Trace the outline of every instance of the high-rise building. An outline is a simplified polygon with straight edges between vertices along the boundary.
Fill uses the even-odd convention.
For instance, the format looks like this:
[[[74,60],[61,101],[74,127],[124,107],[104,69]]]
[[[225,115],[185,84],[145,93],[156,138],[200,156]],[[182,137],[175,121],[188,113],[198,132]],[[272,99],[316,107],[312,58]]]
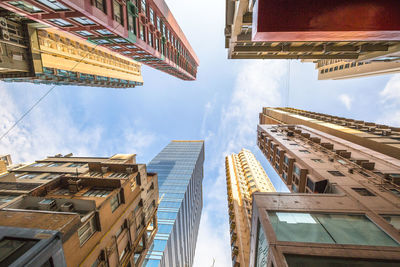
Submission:
[[[393,57],[385,56],[384,58],[371,60],[373,61],[356,62],[337,60],[318,60],[315,64],[315,66],[318,71],[318,80],[326,80],[331,79],[335,80],[355,78],[386,74],[392,74],[396,73],[400,71],[400,57]]]
[[[233,154],[226,157],[225,162],[227,186],[229,211],[230,232],[232,255],[232,265],[235,267],[244,266],[248,266],[249,262],[250,246],[251,213],[252,201],[252,194],[255,192],[275,192],[275,189],[260,163],[250,151],[246,149],[242,149],[238,154]]]
[[[171,141],[148,165],[148,170],[158,174],[159,194],[160,203],[157,214],[158,222],[158,229],[154,241],[151,245],[143,266],[154,267],[160,266],[183,267],[192,266],[194,257],[199,226],[202,208],[202,188],[204,153],[204,141]]]
[[[319,0],[290,1],[254,0],[256,1],[242,0],[236,1],[226,0],[226,10],[225,45],[228,50],[228,58],[239,59],[336,59],[357,61],[400,50],[399,44],[400,34],[400,7],[397,0],[384,0],[380,1],[368,0],[364,1],[356,0],[341,0],[337,1]]]
[[[40,28],[37,24],[29,23],[25,19],[3,10],[8,16],[2,18],[2,23],[3,38],[0,42],[2,49],[0,64],[0,79],[9,82],[30,82],[42,84],[76,85],[117,88],[128,88],[143,84],[141,72],[141,64],[130,58],[120,55],[102,47],[98,46],[65,31],[49,28]],[[6,31],[8,35],[8,40],[4,39]]]
[[[260,124],[298,124],[310,127],[327,133],[365,147],[395,158],[400,159],[400,128],[358,120],[351,119],[319,113],[306,111],[292,108],[273,108],[265,107],[260,115]]]
[[[164,0],[131,0],[127,1],[115,0],[30,0],[20,1],[0,0],[0,6],[35,21],[69,32],[96,44],[107,48],[117,54],[130,58],[184,80],[195,80],[199,60]]]
[[[329,129],[315,129],[303,125],[289,124],[265,125],[258,125],[258,145],[266,157],[292,193],[254,193],[251,238],[250,266],[396,266],[400,264],[400,160],[381,153],[376,150],[333,135]],[[376,148],[384,145],[377,143]]]
[[[58,155],[37,161],[33,164],[11,171],[0,179],[10,179],[9,175],[16,176],[17,181],[0,182],[0,226],[18,228],[23,233],[29,233],[23,229],[47,230],[60,232],[66,266],[140,266],[153,239],[157,228],[157,219],[156,215],[158,198],[158,186],[157,175],[153,173],[148,173],[144,164],[136,164],[136,155],[126,155],[118,154],[108,158],[73,157],[69,155],[64,156]],[[19,258],[11,251],[6,249],[0,254],[15,261]],[[34,238],[40,239],[40,234]],[[15,244],[19,246],[24,244]]]

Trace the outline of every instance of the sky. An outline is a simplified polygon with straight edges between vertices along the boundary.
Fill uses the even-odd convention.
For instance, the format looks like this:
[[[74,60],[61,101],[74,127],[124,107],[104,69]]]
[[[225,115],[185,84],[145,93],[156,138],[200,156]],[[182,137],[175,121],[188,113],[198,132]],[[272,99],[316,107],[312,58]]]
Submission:
[[[205,156],[203,190],[203,209],[196,251],[194,266],[231,266],[227,200],[224,163],[226,155],[239,152],[243,147],[251,150],[264,167],[278,191],[287,191],[285,186],[256,146],[256,131],[259,113],[263,106],[288,106],[345,117],[400,126],[400,74],[336,81],[318,81],[314,64],[280,60],[228,60],[224,45],[225,1],[205,0],[165,0],[200,59],[197,80],[193,82],[183,81],[143,65],[142,70],[144,86],[122,90],[118,89],[70,86],[58,86],[0,142],[0,154],[11,154],[14,162],[29,162],[59,153],[66,154],[71,152],[76,156],[109,156],[119,153],[137,153],[137,162],[146,164],[172,140],[205,140]],[[0,83],[0,136],[4,133],[28,108],[50,88],[45,85],[35,85],[27,83]]]

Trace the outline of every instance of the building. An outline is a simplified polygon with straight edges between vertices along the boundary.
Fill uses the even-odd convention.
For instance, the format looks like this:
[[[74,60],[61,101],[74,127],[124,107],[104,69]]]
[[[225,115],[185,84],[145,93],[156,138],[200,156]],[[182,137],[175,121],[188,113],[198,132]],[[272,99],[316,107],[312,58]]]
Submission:
[[[67,266],[140,266],[153,239],[157,228],[158,183],[156,174],[148,173],[144,164],[136,164],[136,155],[126,155],[118,154],[108,158],[70,157],[72,155],[49,157],[10,173],[17,176],[18,182],[0,182],[3,203],[0,207],[0,225],[8,227],[40,229],[60,232],[65,259]],[[47,183],[41,183],[41,179],[49,179]],[[28,179],[31,182],[21,182]],[[5,199],[8,193],[9,199]]]
[[[0,226],[0,252],[2,256],[0,260],[0,265],[3,266],[17,267],[30,266],[55,266],[66,267],[65,259],[62,246],[61,236],[60,232],[46,230],[26,228],[6,227]]]
[[[400,128],[358,120],[351,119],[319,113],[306,111],[292,108],[273,108],[265,107],[260,115],[260,124],[298,124],[310,127],[330,134],[343,139],[368,148],[400,160]]]
[[[10,166],[12,164],[11,157],[10,155],[0,155],[0,175],[6,172],[7,172],[8,166]]]
[[[114,53],[107,49],[88,42],[70,33],[51,28],[43,28],[43,25],[34,24],[10,12],[3,10],[8,16],[3,17],[1,21],[2,25],[3,38],[0,42],[2,49],[0,64],[0,79],[9,82],[30,82],[39,84],[75,85],[118,88],[128,88],[144,84],[141,73],[141,64],[130,58]]]
[[[386,155],[324,131],[301,125],[280,124],[282,125],[258,125],[258,146],[292,193],[291,194],[273,193],[268,194],[254,193],[253,203],[250,262],[250,266],[324,266],[332,264],[336,266],[397,266],[400,262],[400,160]]]
[[[400,7],[396,0],[387,0],[377,1],[341,0],[337,1],[319,0],[292,1],[244,0],[234,1],[226,0],[226,12],[225,45],[228,50],[228,58],[233,59],[302,59],[307,60],[336,59],[358,61],[376,57],[396,51],[400,51],[399,43],[400,37]]]
[[[400,57],[386,57],[382,59],[375,59],[371,61],[360,62],[356,62],[337,60],[318,60],[315,65],[315,66],[318,71],[318,80],[328,80],[330,79],[335,80],[355,78],[373,76],[375,75],[392,74],[396,73],[400,71]]]
[[[20,1],[0,0],[0,6],[6,9],[38,22],[76,35],[98,45],[105,47],[117,54],[125,56],[184,80],[195,80],[199,61],[196,55],[164,0],[131,0],[127,1],[115,0],[28,0]]]
[[[158,222],[158,229],[153,244],[151,245],[143,266],[166,266],[181,267],[192,266],[194,257],[199,226],[202,208],[202,188],[204,153],[204,141],[171,141],[148,165],[148,170],[158,174],[159,194],[160,202],[157,214]]]
[[[246,149],[242,149],[238,154],[233,154],[226,157],[225,162],[227,186],[229,215],[232,258],[232,265],[235,267],[244,266],[248,266],[249,262],[250,246],[251,213],[252,201],[252,194],[255,192],[275,192],[275,189],[260,163],[250,151]]]

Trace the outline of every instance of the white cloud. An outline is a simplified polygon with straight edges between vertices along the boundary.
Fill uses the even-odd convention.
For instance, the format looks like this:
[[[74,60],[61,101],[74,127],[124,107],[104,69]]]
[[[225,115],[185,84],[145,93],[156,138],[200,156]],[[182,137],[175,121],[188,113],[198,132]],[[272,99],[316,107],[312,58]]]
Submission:
[[[345,94],[341,94],[340,96],[339,94],[339,99],[344,106],[345,104],[346,109],[349,110],[351,109],[352,102],[353,100],[349,95]]]
[[[226,199],[226,182],[224,164],[226,155],[235,152],[237,153],[243,147],[255,149],[256,143],[256,128],[259,118],[259,114],[264,106],[277,106],[281,104],[280,83],[282,78],[286,73],[286,65],[284,61],[269,61],[255,60],[253,61],[240,61],[237,73],[238,73],[231,99],[226,107],[224,107],[221,116],[218,130],[214,133],[215,137],[210,140],[211,144],[206,144],[207,147],[215,147],[217,150],[207,153],[211,154],[211,165],[207,168],[214,169],[218,175],[214,180],[213,184],[207,186],[208,189],[204,191],[205,203],[213,203],[204,206],[200,228],[194,264],[194,266],[210,266],[215,258],[215,266],[231,266],[231,257],[229,233],[227,200]]]
[[[383,107],[383,111],[381,115],[378,119],[378,123],[387,124],[387,125],[400,127],[400,75],[398,74],[392,77],[388,82],[385,87],[380,93],[381,103]]]
[[[103,131],[101,127],[96,127],[88,129],[81,129],[76,126],[65,106],[56,104],[52,105],[43,102],[27,116],[5,137],[0,142],[0,150],[2,154],[11,154],[14,162],[31,162],[35,160],[60,153],[68,153],[72,152],[76,155],[92,155],[99,145]],[[5,85],[0,83],[0,123],[0,136],[7,131],[28,107],[20,110],[16,103],[14,98],[8,93]]]
[[[126,130],[124,135],[124,139],[127,145],[130,154],[131,153],[135,153],[139,155],[141,155],[145,153],[146,149],[152,145],[156,140],[156,136],[152,133],[141,130],[137,131],[135,129],[140,127],[133,127],[133,128]],[[126,148],[123,149],[126,150]]]
[[[386,103],[391,102],[395,104],[400,104],[400,74],[397,74],[392,77],[386,85],[384,89],[380,93],[381,98],[382,102]]]

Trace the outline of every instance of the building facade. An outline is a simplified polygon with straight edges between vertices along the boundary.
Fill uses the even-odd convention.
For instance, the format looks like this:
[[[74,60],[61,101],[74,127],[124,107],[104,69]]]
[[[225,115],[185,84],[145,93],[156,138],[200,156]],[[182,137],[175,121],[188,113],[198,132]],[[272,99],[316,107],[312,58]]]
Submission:
[[[43,24],[74,34],[95,44],[106,48],[117,54],[139,61],[149,66],[184,80],[195,80],[199,61],[196,55],[164,0],[131,0],[127,1],[115,0],[28,0],[20,1],[0,0],[0,6],[6,9]]]
[[[144,164],[136,164],[135,155],[126,155],[118,154],[108,158],[71,157],[71,155],[50,157],[10,172],[7,176],[0,179],[9,179],[12,174],[17,181],[0,182],[2,201],[0,205],[0,225],[9,227],[28,228],[57,231],[61,233],[62,246],[67,266],[141,266],[147,251],[155,235],[157,224],[158,181],[156,173],[148,173]]]
[[[60,232],[46,230],[25,228],[7,227],[0,226],[0,252],[2,256],[0,260],[0,265],[3,266],[17,267],[34,266],[55,266],[66,267],[66,263],[62,246],[61,236]]]
[[[259,117],[260,124],[299,124],[316,129],[365,147],[395,158],[400,160],[400,128],[358,120],[351,119],[320,113],[291,108],[273,108],[265,107]]]
[[[258,146],[293,194],[255,194],[253,200],[253,216],[252,221],[250,266],[319,266],[333,264],[344,266],[397,266],[400,262],[400,160],[320,130],[302,125],[279,124],[281,125],[258,125]]]
[[[192,266],[194,258],[202,208],[202,187],[204,155],[204,141],[171,141],[148,165],[148,170],[157,173],[158,177],[160,202],[157,214],[158,220],[158,229],[143,266],[153,267],[162,266],[181,267]]]
[[[232,266],[236,267],[243,266],[248,266],[249,262],[250,246],[251,213],[252,203],[252,194],[255,192],[275,192],[275,189],[260,163],[250,151],[246,149],[242,149],[238,154],[233,154],[226,157],[225,162],[228,200],[230,232],[232,255]]]
[[[40,84],[76,85],[89,86],[119,88],[128,88],[143,85],[143,81],[141,73],[141,64],[130,58],[112,52],[107,49],[99,47],[65,31],[62,31],[51,28],[39,28],[44,26],[27,22],[27,20],[9,12],[2,10],[10,15],[2,19],[5,24],[3,32],[7,31],[10,35],[10,40],[0,40],[4,49],[2,51],[2,58],[9,59],[1,61],[1,65],[0,78],[7,82],[30,82]],[[17,69],[20,64],[27,67]],[[18,44],[14,43],[18,40]]]
[[[236,1],[226,0],[226,12],[225,45],[228,50],[228,58],[235,59],[335,59],[358,61],[384,54],[390,53],[394,50],[398,50],[400,31],[400,18],[399,14],[400,8],[396,0],[370,1],[347,0],[333,1],[310,0],[293,2],[293,1],[242,0]]]

